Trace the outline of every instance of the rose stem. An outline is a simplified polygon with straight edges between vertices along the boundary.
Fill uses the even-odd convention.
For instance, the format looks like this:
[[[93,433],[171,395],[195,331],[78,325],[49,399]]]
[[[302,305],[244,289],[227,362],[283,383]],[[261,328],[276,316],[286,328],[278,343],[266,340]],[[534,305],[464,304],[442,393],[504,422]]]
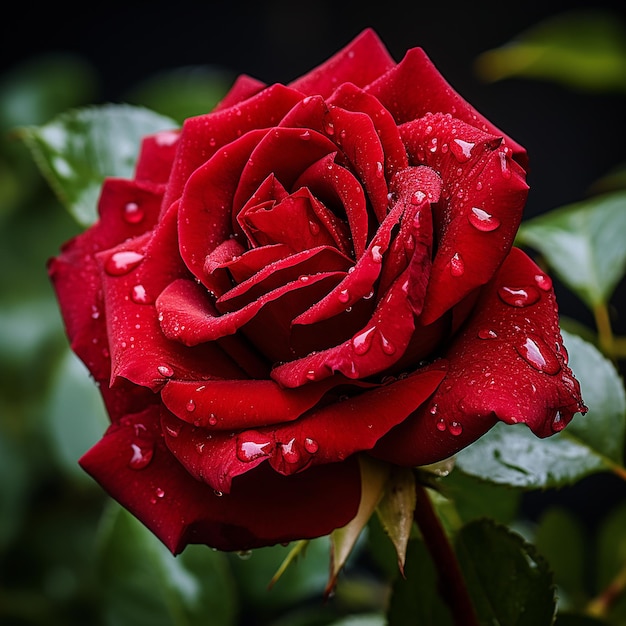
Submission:
[[[607,616],[610,609],[615,603],[626,591],[626,563],[607,588],[589,603],[586,611],[589,615],[602,618]]]
[[[414,519],[420,530],[438,573],[438,587],[442,598],[451,611],[456,626],[479,626],[475,615],[474,608],[468,593],[458,562],[448,539],[435,512],[425,487],[416,481],[416,505],[414,513]]]
[[[599,344],[601,349],[607,357],[614,359],[614,340],[608,308],[605,304],[598,304],[593,309],[593,313],[598,333]]]

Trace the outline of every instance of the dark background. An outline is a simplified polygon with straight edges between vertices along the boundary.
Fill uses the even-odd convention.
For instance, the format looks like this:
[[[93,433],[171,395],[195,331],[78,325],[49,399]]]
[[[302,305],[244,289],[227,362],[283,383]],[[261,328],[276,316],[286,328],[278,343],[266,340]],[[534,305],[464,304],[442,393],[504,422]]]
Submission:
[[[539,3],[499,0],[460,3],[386,0],[363,2],[272,0],[254,3],[192,3],[172,0],[168,3],[91,3],[69,9],[53,3],[35,6],[27,2],[12,3],[12,16],[3,15],[0,61],[3,72],[32,57],[51,52],[79,53],[97,69],[101,79],[98,102],[121,102],[130,88],[156,72],[188,65],[211,65],[235,74],[246,73],[267,82],[288,82],[325,60],[365,28],[373,26],[398,62],[409,47],[421,46],[453,87],[496,125],[528,149],[531,167],[528,178],[531,188],[525,218],[586,198],[595,182],[626,159],[626,116],[624,95],[583,92],[550,82],[511,79],[491,84],[482,83],[474,72],[473,62],[480,53],[502,45],[544,19],[575,9],[608,9],[624,20],[624,8],[613,2],[563,2],[549,0]],[[582,482],[573,496],[566,489],[561,495],[580,509],[601,514],[601,508],[612,500],[607,494],[623,491],[624,483],[605,477]],[[561,311],[593,327],[593,319],[576,298],[556,284]],[[621,284],[616,295],[615,331],[626,333],[626,289]],[[528,503],[531,512],[541,505],[541,494]]]

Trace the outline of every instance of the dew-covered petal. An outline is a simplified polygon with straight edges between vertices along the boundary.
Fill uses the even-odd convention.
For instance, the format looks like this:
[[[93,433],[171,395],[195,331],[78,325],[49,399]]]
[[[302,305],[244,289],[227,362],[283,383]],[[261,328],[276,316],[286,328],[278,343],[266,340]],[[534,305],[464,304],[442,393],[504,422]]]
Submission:
[[[180,202],[178,230],[180,253],[188,268],[200,281],[205,282],[204,262],[207,256],[220,244],[233,235],[232,208],[233,197],[243,168],[251,152],[265,133],[263,129],[248,133],[213,155],[211,159],[194,171],[187,183]]]
[[[393,427],[405,419],[431,396],[444,376],[443,370],[425,370],[383,386],[373,388],[310,412],[298,420],[273,427],[246,431],[238,434],[236,440],[236,452],[239,459],[249,462],[267,459],[274,469],[283,474],[289,474],[318,465],[346,459],[356,452],[369,450]]]
[[[272,380],[252,380],[170,381],[160,393],[166,407],[180,419],[209,430],[236,430],[260,427],[294,420],[316,405],[327,392],[342,381],[328,379],[319,383],[310,385],[297,389],[284,389]]]
[[[212,110],[216,111],[228,108],[234,105],[250,98],[268,86],[265,83],[255,78],[245,74],[240,74],[235,80],[233,84],[225,95]]]
[[[233,311],[252,303],[267,294],[289,283],[293,284],[297,281],[308,283],[309,279],[323,273],[336,272],[345,273],[351,265],[351,260],[333,247],[322,246],[301,251],[279,260],[265,267],[248,279],[238,284],[220,297],[216,302],[216,308],[222,313]]]
[[[502,147],[501,139],[485,133],[449,116],[429,114],[420,119],[403,125],[400,130],[409,154],[417,162],[425,164],[439,172],[443,181],[442,200],[433,207],[437,238],[436,255],[434,259],[428,294],[422,321],[425,325],[430,323],[492,277],[511,247],[521,219],[528,191],[524,172],[516,162],[511,160],[509,149]]]
[[[178,139],[181,132],[177,129],[173,130],[161,131],[142,139],[139,154],[135,168],[135,180],[142,181],[147,181],[164,184],[168,181],[178,146]]]
[[[123,377],[137,384],[157,389],[169,378],[204,378],[222,374],[241,378],[242,372],[217,345],[206,345],[190,351],[177,342],[172,342],[162,333],[155,304],[158,296],[166,285],[187,273],[177,252],[176,227],[176,203],[161,220],[153,232],[131,239],[116,247],[98,254],[106,318],[108,343],[111,359],[110,382],[114,383],[117,377]]]
[[[320,94],[324,97],[328,97],[340,83],[350,82],[360,87],[364,87],[394,66],[395,62],[378,36],[372,29],[365,29],[345,47],[336,53],[326,61],[308,73],[291,82],[289,86],[305,94],[314,95]]]
[[[297,279],[264,294],[240,309],[220,315],[208,298],[206,291],[191,280],[181,279],[173,282],[162,292],[157,301],[163,331],[167,337],[191,346],[215,340],[228,335],[232,335],[254,319],[258,327],[258,340],[262,339],[262,324],[263,314],[271,317],[263,322],[270,322],[275,334],[270,338],[264,333],[266,341],[276,341],[285,333],[288,337],[291,320],[302,312],[310,301],[314,301],[339,281],[346,272],[328,272],[305,277],[306,280]]]
[[[366,113],[348,111],[339,107],[330,107],[330,118],[341,150],[363,186],[377,221],[382,223],[387,211],[387,182],[385,176],[385,156],[381,142],[371,118]]]
[[[350,243],[348,230],[343,222],[330,211],[305,188],[301,188],[281,201],[262,204],[249,204],[239,213],[239,220],[249,239],[262,246],[280,243],[288,245],[294,252],[325,245],[338,247],[345,254],[350,254]]]
[[[328,100],[328,103],[347,110],[362,112],[370,117],[382,144],[384,156],[384,174],[386,179],[390,180],[395,172],[408,166],[407,155],[398,131],[398,126],[389,111],[382,106],[379,100],[372,95],[350,83],[342,83]]]
[[[101,441],[81,458],[81,466],[115,499],[146,525],[174,554],[178,554],[189,544],[205,544],[220,550],[244,550],[298,539],[322,536],[343,525],[355,515],[360,497],[360,474],[356,461],[320,467],[296,476],[284,477],[269,469],[262,467],[236,480],[231,494],[218,493],[210,486],[193,478],[163,444],[158,408],[151,408],[141,413],[130,416],[108,430]]]
[[[340,217],[345,217],[348,223],[355,257],[360,257],[365,249],[368,239],[368,212],[365,194],[361,182],[346,168],[336,163],[334,154],[330,154],[315,163],[305,170],[294,184],[294,188],[303,187],[309,188],[313,194]]]
[[[488,133],[505,138],[505,144],[511,149],[515,159],[525,168],[527,164],[527,157],[525,149],[497,128],[454,90],[438,71],[426,54],[421,48],[413,48],[407,52],[401,62],[368,86],[366,90],[380,100],[383,105],[391,112],[398,124],[417,119],[429,112],[449,113],[453,116]]]
[[[407,465],[427,464],[452,455],[479,437],[499,420],[509,423],[526,423],[538,437],[546,437],[564,428],[576,412],[586,412],[581,399],[579,386],[567,364],[567,358],[560,334],[554,294],[546,276],[530,258],[514,247],[496,277],[483,290],[472,315],[445,355],[449,362],[449,372],[427,407],[421,409],[416,416],[393,430],[377,448],[377,453],[383,458]]]
[[[251,152],[240,174],[236,191],[232,203],[235,214],[246,204],[249,199],[268,176],[273,175],[287,191],[292,189],[299,175],[314,163],[326,156],[336,152],[336,145],[325,136],[319,133],[310,133],[308,137],[304,139],[302,129],[296,128],[277,127],[264,134]]]
[[[186,119],[182,127],[177,154],[169,181],[167,192],[164,199],[164,209],[168,208],[170,204],[180,198],[184,188],[193,172],[210,158],[218,150],[252,130],[271,128],[302,98],[302,93],[276,83],[242,101],[237,101],[239,95],[231,100],[236,100],[231,106],[220,108],[210,113]]]
[[[57,295],[67,333],[72,349],[86,365],[96,381],[102,385],[108,386],[110,377],[110,356],[100,270],[96,261],[97,253],[114,247],[127,239],[136,237],[154,227],[158,218],[163,191],[162,186],[147,182],[138,182],[122,179],[106,179],[102,189],[99,204],[99,220],[90,228],[67,242],[58,256],[49,261],[48,272]],[[122,400],[118,401],[110,394],[109,399],[112,405],[125,405]]]

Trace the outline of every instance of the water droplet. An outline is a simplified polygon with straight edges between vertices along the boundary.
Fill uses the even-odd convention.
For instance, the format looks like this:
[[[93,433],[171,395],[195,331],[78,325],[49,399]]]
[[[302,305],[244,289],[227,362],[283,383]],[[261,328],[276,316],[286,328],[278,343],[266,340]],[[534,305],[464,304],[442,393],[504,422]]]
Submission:
[[[357,355],[362,355],[368,352],[371,346],[374,332],[376,329],[375,327],[371,327],[354,336],[352,340],[354,351]]]
[[[218,490],[214,490],[214,495],[217,497],[222,497],[224,495],[222,491]]]
[[[461,423],[457,421],[452,421],[449,426],[449,431],[453,436],[457,436],[461,435],[463,431],[463,427]]]
[[[498,295],[503,302],[511,306],[518,307],[526,307],[535,304],[541,297],[537,289],[531,286],[523,288],[515,288],[503,286],[499,288]]]
[[[458,161],[462,163],[467,162],[471,157],[471,151],[475,144],[471,142],[469,142],[459,139],[454,139],[450,144],[450,149],[453,154]]]
[[[280,450],[284,460],[290,464],[294,464],[299,462],[300,458],[300,453],[296,446],[296,441],[293,437],[289,442],[284,444],[280,444]]]
[[[395,345],[388,340],[382,333],[379,333],[381,344],[382,350],[385,354],[389,355],[393,355],[396,351]]]
[[[310,220],[309,223],[309,229],[312,235],[318,235],[320,231],[320,226],[316,221]]]
[[[493,339],[497,338],[497,333],[494,331],[490,329],[480,329],[478,332],[478,337],[481,339]]]
[[[300,138],[303,140],[310,140],[311,138],[311,134],[309,130],[305,130],[301,133],[300,134]]]
[[[211,413],[208,420],[208,424],[211,426],[215,426],[217,423],[217,416],[216,418],[215,414]]]
[[[237,552],[237,556],[242,560],[247,560],[251,558],[252,554],[252,550],[241,550]]]
[[[430,140],[429,144],[430,143],[429,149],[432,153],[436,152],[437,148],[438,139],[435,137],[434,137]]]
[[[195,411],[196,407],[195,401],[193,399],[189,399],[186,405],[186,409],[188,412],[192,412]]]
[[[505,152],[500,152],[499,154],[501,170],[502,175],[505,179],[509,179],[511,176],[511,172],[508,166],[507,160],[507,156]]]
[[[518,353],[526,362],[539,371],[551,375],[557,374],[561,368],[560,362],[556,356],[543,341],[538,337],[527,337],[523,344],[515,346]]]
[[[344,289],[339,292],[338,298],[340,302],[345,303],[349,301],[350,297],[350,295],[348,289]]]
[[[472,207],[471,211],[468,214],[468,219],[471,225],[475,227],[478,230],[484,232],[490,232],[496,230],[500,225],[499,219],[478,207]]]
[[[147,294],[144,285],[138,284],[132,288],[131,293],[131,300],[137,304],[149,304],[151,301]]]
[[[384,174],[384,167],[382,163],[383,162],[377,161],[376,164],[376,175],[378,178],[382,178]]]
[[[436,415],[436,414],[438,410],[438,406],[435,402],[430,408],[429,411],[432,415]]]
[[[423,191],[419,190],[418,190],[411,195],[410,202],[415,205],[417,205],[421,204],[424,199],[425,199],[426,195]],[[417,223],[416,226],[419,226],[419,218],[416,214],[416,219]]]
[[[131,446],[132,453],[128,464],[131,469],[138,470],[145,468],[152,460],[154,452],[154,447],[152,443],[140,442],[142,443],[132,443]]]
[[[269,455],[273,446],[272,447],[272,442],[266,439],[265,440],[257,441],[253,440],[255,433],[244,434],[237,440],[236,452],[237,458],[244,463],[249,463],[261,457],[264,457]]]
[[[382,259],[381,246],[377,245],[373,245],[370,252],[373,261],[377,263],[383,262],[382,261]]]
[[[436,428],[441,432],[445,431],[447,427],[445,419],[441,417],[437,420],[436,424]]]
[[[450,259],[450,272],[452,276],[457,277],[464,275],[465,269],[464,263],[458,252]]]
[[[554,416],[551,424],[553,432],[558,432],[564,429],[567,424],[566,420],[563,419],[561,412],[557,410]]]
[[[158,487],[155,491],[155,496],[160,499],[164,498],[165,492],[162,488]]]
[[[157,369],[160,375],[166,378],[171,378],[174,374],[174,373],[173,369],[169,366],[164,364],[157,366]]]
[[[123,215],[126,222],[130,224],[137,224],[143,220],[144,216],[144,211],[137,203],[133,202],[128,202],[124,207]]]
[[[105,263],[105,271],[112,276],[121,276],[127,274],[139,265],[144,258],[142,254],[132,251],[121,251],[113,254]]]
[[[307,452],[311,454],[315,454],[318,450],[319,446],[318,442],[314,439],[307,437],[304,441],[304,447]]]
[[[168,435],[174,438],[178,437],[182,429],[182,424],[178,423],[174,423],[176,424],[169,424],[165,426],[165,430]]]
[[[332,120],[325,120],[324,125],[324,129],[327,135],[331,136],[334,135],[335,131],[334,124]]]
[[[550,291],[552,288],[552,279],[547,275],[542,273],[541,274],[537,274],[534,278],[537,285],[541,290],[546,291]]]
[[[308,370],[306,374],[306,376],[307,380],[314,381],[316,377],[316,374],[314,370]]]

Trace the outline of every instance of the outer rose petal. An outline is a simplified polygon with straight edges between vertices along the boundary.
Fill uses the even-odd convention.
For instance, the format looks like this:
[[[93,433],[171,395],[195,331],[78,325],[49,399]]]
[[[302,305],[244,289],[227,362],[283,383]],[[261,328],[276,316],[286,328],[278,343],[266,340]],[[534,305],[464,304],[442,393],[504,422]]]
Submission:
[[[377,97],[386,108],[391,112],[398,123],[402,123],[419,118],[429,112],[449,113],[471,125],[498,136],[504,136],[516,159],[524,168],[527,164],[527,157],[525,149],[511,139],[480,114],[449,85],[421,48],[410,49],[400,63],[367,87],[367,91]],[[415,87],[407,89],[407,85]]]
[[[311,410],[297,420],[239,433],[192,426],[184,423],[167,413],[163,415],[165,442],[173,453],[193,476],[221,491],[230,492],[232,479],[245,473],[253,473],[260,464],[267,460],[276,471],[282,474],[291,474],[319,464],[330,464],[344,460],[357,452],[371,449],[379,439],[395,425],[401,422],[431,396],[444,376],[444,366],[422,370],[411,376],[370,390],[350,398]],[[356,387],[367,385],[359,382]]]
[[[567,364],[567,359],[558,327],[556,303],[549,278],[519,249],[513,248],[497,276],[482,292],[474,312],[446,354],[449,364],[449,372],[428,406],[392,431],[377,447],[375,453],[382,458],[402,465],[421,465],[437,461],[452,455],[478,438],[499,420],[509,423],[525,422],[539,437],[546,437],[564,428],[576,412],[587,412],[580,396],[580,388]]]
[[[376,33],[371,29],[366,29],[349,44],[326,61],[307,74],[291,82],[290,86],[308,95],[321,95],[327,98],[339,84],[349,82],[353,83],[360,87],[363,87],[394,66],[395,62],[390,55]]]
[[[174,554],[180,553],[188,543],[201,543],[223,550],[243,550],[299,539],[325,535],[347,523],[356,513],[360,498],[360,473],[356,460],[326,466],[292,477],[281,476],[267,468],[262,468],[237,480],[230,495],[216,493],[211,487],[192,478],[171,454],[162,441],[158,406],[141,413],[129,416],[109,429],[102,440],[81,458],[81,466],[109,493],[159,537]]]

